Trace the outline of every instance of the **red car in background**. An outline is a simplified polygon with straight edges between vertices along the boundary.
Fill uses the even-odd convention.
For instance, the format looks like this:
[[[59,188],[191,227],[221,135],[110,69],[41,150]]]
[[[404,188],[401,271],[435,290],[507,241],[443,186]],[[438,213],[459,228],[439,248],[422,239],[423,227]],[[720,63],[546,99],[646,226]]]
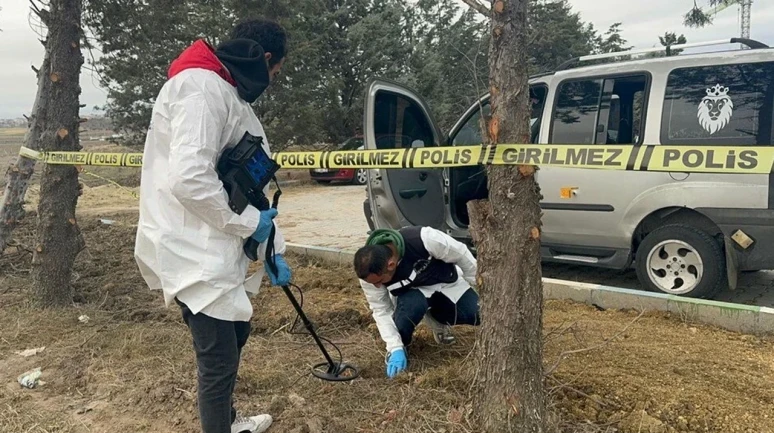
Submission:
[[[310,169],[310,175],[311,179],[319,183],[342,182],[357,185],[365,185],[367,181],[367,173],[366,169]],[[362,150],[364,146],[363,136],[354,136],[338,146],[335,150]]]

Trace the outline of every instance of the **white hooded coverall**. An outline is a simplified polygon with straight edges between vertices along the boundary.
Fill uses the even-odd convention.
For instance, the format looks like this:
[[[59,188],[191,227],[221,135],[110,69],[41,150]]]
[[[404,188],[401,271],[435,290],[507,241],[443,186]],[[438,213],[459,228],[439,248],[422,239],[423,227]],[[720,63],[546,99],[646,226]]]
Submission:
[[[234,146],[245,132],[263,137],[266,153],[270,151],[263,128],[250,105],[239,97],[236,89],[215,72],[205,69],[193,68],[182,71],[167,81],[156,100],[144,149],[140,195],[140,214],[136,238],[135,257],[142,275],[152,290],[163,290],[166,306],[170,305],[176,297],[188,306],[195,315],[200,312],[217,319],[231,321],[250,321],[252,308],[247,292],[257,294],[264,272],[263,267],[246,280],[249,261],[243,251],[243,243],[257,229],[260,211],[249,205],[240,216],[228,207],[228,198],[214,167],[224,148]],[[278,229],[275,239],[275,254],[284,254],[286,242]],[[259,249],[259,257],[263,257],[266,246],[264,242]]]

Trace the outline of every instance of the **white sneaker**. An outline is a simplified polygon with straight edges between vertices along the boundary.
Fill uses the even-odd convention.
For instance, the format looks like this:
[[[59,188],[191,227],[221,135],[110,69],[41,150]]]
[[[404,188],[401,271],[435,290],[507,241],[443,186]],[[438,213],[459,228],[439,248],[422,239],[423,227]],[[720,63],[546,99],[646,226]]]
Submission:
[[[428,311],[424,318],[432,333],[437,344],[442,344],[447,345],[456,343],[456,339],[451,331],[451,326],[442,324],[433,318]]]
[[[231,433],[263,433],[270,427],[273,421],[272,417],[268,413],[247,418],[240,415],[239,414],[231,427]]]

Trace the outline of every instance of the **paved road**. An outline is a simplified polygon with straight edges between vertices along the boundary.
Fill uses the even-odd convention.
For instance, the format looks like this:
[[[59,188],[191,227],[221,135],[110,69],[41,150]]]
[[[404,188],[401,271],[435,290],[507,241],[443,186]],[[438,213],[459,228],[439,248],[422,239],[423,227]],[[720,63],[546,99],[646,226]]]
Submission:
[[[352,186],[315,186],[294,187],[285,189],[281,200],[279,224],[287,240],[295,243],[346,249],[354,249],[363,244],[367,236],[368,226],[363,213],[362,206],[365,195],[364,187]],[[634,289],[641,289],[634,271],[619,272],[572,265],[545,264],[544,269],[544,276],[554,278]],[[718,294],[717,300],[774,307],[774,272],[765,271],[740,275],[739,289]]]
[[[365,242],[369,228],[363,212],[363,202],[365,198],[365,188],[361,186],[313,186],[294,186],[284,188],[280,201],[277,222],[286,240],[294,243],[352,250],[356,249]]]

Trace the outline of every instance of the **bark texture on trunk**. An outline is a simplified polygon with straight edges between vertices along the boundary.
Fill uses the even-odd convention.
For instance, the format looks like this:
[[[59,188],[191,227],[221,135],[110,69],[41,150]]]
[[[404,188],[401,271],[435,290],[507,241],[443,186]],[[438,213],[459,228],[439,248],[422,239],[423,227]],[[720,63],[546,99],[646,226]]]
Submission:
[[[0,208],[0,255],[10,242],[12,234],[18,224],[25,215],[23,205],[30,179],[34,171],[36,161],[27,158],[17,157],[16,161],[9,166],[6,173],[6,185]],[[24,146],[31,149],[37,150],[41,149],[41,139],[46,124],[49,105],[46,101],[50,98],[52,83],[47,73],[50,69],[51,65],[50,51],[46,48],[43,62],[41,68],[36,70],[38,81],[37,91],[24,140]]]
[[[468,203],[471,233],[477,248],[480,296],[483,323],[479,329],[475,348],[477,367],[473,390],[473,405],[476,424],[483,433],[509,432],[530,433],[549,431],[542,368],[542,276],[540,252],[541,211],[539,205],[541,194],[534,176],[536,168],[532,166],[494,166],[488,168],[489,199]],[[530,107],[528,89],[526,19],[528,0],[495,0],[491,8],[490,85],[492,113],[490,119],[484,119],[484,135],[490,143],[528,143]]]
[[[35,301],[42,307],[66,305],[72,303],[71,282],[72,266],[78,254],[84,247],[84,242],[75,218],[75,209],[79,194],[79,182],[77,169],[73,166],[57,165],[45,165],[42,170],[35,251],[33,259],[33,282],[35,290]],[[48,92],[43,94],[40,103],[45,106],[45,117],[40,137],[41,149],[45,151],[77,151],[81,149],[79,142],[79,96],[81,91],[79,81],[83,57],[80,49],[82,0],[50,0],[48,11],[42,15],[48,30],[46,44],[46,54],[50,59],[49,69],[41,72],[47,80]]]

